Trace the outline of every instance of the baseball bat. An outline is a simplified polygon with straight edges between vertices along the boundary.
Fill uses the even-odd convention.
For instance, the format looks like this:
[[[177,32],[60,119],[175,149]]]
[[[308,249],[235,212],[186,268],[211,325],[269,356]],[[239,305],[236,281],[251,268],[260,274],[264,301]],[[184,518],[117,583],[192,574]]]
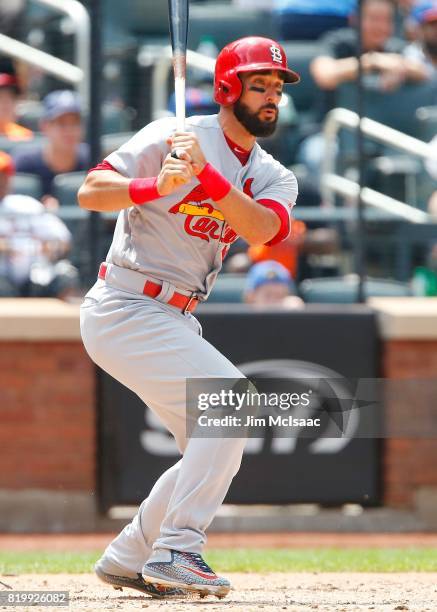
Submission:
[[[175,95],[176,121],[177,131],[185,131],[185,93],[186,71],[187,36],[188,32],[189,0],[168,0],[170,33],[172,49],[173,64],[175,83]]]

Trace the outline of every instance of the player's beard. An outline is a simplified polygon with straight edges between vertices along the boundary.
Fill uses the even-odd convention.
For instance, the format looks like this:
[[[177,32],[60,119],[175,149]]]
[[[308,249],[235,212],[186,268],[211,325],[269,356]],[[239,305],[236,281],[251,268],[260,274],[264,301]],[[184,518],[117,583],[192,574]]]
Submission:
[[[234,105],[234,115],[250,134],[256,137],[265,137],[270,136],[275,132],[279,114],[277,108],[274,104],[268,104],[262,107],[259,111],[255,112],[250,111],[247,105],[246,105],[239,100]],[[273,109],[277,111],[276,116],[274,120],[264,121],[258,116],[262,109]]]

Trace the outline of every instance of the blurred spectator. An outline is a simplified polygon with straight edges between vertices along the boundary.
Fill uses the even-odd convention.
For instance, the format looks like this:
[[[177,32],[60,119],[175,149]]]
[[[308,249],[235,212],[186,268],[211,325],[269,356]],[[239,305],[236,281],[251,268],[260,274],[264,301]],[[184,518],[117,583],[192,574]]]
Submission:
[[[301,279],[308,273],[309,257],[313,260],[315,255],[319,263],[323,260],[332,260],[332,256],[337,256],[340,251],[340,238],[337,229],[320,227],[313,229],[308,229],[304,221],[293,219],[290,236],[285,240],[273,246],[259,245],[249,246],[247,253],[250,262],[256,263],[268,260],[275,260],[286,268],[294,280]],[[233,267],[227,267],[226,271],[238,271],[238,263],[243,270],[244,262],[242,258],[229,264]]]
[[[250,258],[247,252],[238,252],[227,257],[224,263],[223,270],[225,273],[238,274],[243,274],[247,273],[253,262]]]
[[[437,179],[437,135],[430,141],[431,153],[431,157],[428,158],[425,163],[426,169],[432,178]]]
[[[404,52],[405,57],[421,64],[425,71],[428,78],[434,80],[437,76],[437,0],[433,2],[422,2],[415,7],[411,12],[412,17],[418,25],[418,39],[414,42],[407,46]]]
[[[417,4],[417,0],[395,0],[396,7],[395,20],[395,36],[408,41],[414,41],[417,37],[417,23],[411,17],[412,8]]]
[[[437,181],[437,135],[430,141],[431,155],[425,162],[425,167],[432,178]],[[427,258],[427,266],[435,280],[437,279],[437,242],[431,245]],[[428,212],[434,219],[435,223],[437,220],[437,188],[429,198],[428,205]],[[426,295],[428,292],[424,287],[422,282],[422,289],[419,293],[416,286],[414,294]],[[413,289],[417,278],[413,278]],[[426,286],[427,284],[426,278],[421,280],[424,281]],[[425,277],[427,277],[429,273],[425,273]],[[424,270],[423,268],[419,268],[418,270]],[[419,272],[419,279],[421,276],[420,271]]]
[[[21,195],[9,195],[11,179],[15,172],[12,158],[4,152],[0,152],[0,293],[1,297],[10,296],[57,297],[65,299],[77,294],[78,276],[77,270],[65,258],[71,244],[71,234],[62,221],[52,213],[47,212],[44,206],[32,197]]]
[[[273,0],[272,5],[274,14],[280,34],[280,38],[284,40],[315,40],[328,31],[343,28],[348,25],[348,17],[356,8],[356,0],[303,0]]]
[[[44,194],[43,201],[53,207],[57,205],[52,196],[52,187],[53,179],[57,174],[80,171],[86,171],[89,167],[89,150],[87,145],[82,142],[82,125],[80,100],[77,94],[69,90],[60,90],[49,93],[43,101],[44,109],[41,121],[41,131],[46,137],[45,143],[41,146],[23,151],[17,151],[15,158],[16,168],[18,172],[34,174],[40,177]]]
[[[432,152],[432,156],[427,160],[425,164],[427,170],[431,177],[437,181],[437,135],[431,140],[430,144]],[[437,189],[431,196],[428,205],[428,212],[432,215],[437,218]],[[437,251],[436,253],[436,259],[437,257]]]
[[[11,61],[3,57],[0,61],[0,135],[14,141],[26,141],[32,139],[33,135],[32,131],[27,128],[16,123],[16,110],[20,93],[20,87],[16,73]]]
[[[363,52],[361,59],[364,74],[363,83],[365,88],[386,91],[396,90],[407,81],[422,81],[427,79],[426,71],[419,61],[404,57],[405,42],[392,37],[394,25],[394,5],[392,0],[363,0],[362,9],[362,42]],[[324,49],[321,55],[315,58],[311,65],[311,72],[318,86],[324,90],[322,116],[336,105],[335,89],[344,83],[355,81],[358,75],[358,37],[355,28],[351,27],[327,34],[324,40]],[[304,163],[315,181],[319,181],[321,164],[325,151],[323,134],[317,133],[304,140],[297,155],[299,162]],[[356,14],[351,19],[351,25],[356,21]]]
[[[296,291],[295,285],[290,274],[286,268],[276,261],[267,260],[254,265],[249,271],[246,280],[246,285],[244,295],[244,301],[249,304],[260,305],[281,305],[291,308],[299,308],[303,307],[304,303],[299,297],[295,295]]]
[[[26,6],[26,0],[4,0],[0,5],[0,33],[4,34],[10,37],[17,38],[22,38],[24,17]]]
[[[304,222],[293,219],[292,222],[290,236],[285,240],[272,246],[262,245],[254,245],[249,247],[248,254],[252,262],[256,263],[268,260],[273,260],[281,264],[293,278],[297,278],[298,266],[298,260],[303,247],[307,230]]]
[[[363,0],[362,11],[362,44],[364,53],[361,58],[364,73],[378,78],[367,79],[367,84],[385,91],[394,90],[400,86],[407,80],[420,81],[426,79],[426,74],[419,62],[408,59],[402,55],[405,43],[398,39],[392,38],[394,23],[394,6],[392,0]],[[332,91],[342,83],[356,80],[358,73],[358,62],[356,57],[358,50],[358,39],[356,29],[351,27],[328,34],[324,40],[324,50],[321,55],[313,60],[311,67],[312,75],[321,89]],[[331,96],[328,106],[332,107],[335,99]],[[356,15],[352,18],[352,24],[356,19]]]

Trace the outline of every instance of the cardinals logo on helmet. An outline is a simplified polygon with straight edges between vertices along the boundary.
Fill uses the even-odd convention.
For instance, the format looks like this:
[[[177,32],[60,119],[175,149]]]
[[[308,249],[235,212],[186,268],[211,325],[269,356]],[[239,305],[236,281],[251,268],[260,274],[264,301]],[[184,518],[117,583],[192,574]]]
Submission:
[[[282,54],[280,49],[278,46],[272,45],[270,49],[272,56],[272,61],[275,62],[282,64],[283,60]]]

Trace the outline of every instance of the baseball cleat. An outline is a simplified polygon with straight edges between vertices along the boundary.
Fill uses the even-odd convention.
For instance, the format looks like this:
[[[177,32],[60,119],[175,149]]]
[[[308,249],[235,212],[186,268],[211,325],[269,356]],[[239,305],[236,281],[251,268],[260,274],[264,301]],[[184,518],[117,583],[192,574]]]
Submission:
[[[170,550],[162,550],[160,554],[145,564],[142,571],[142,576],[145,582],[163,586],[177,588],[196,593],[203,597],[207,595],[214,595],[221,599],[229,593],[231,587],[229,581],[222,577],[217,576],[203,559],[200,554]]]
[[[137,590],[154,598],[160,599],[177,598],[185,598],[187,594],[181,589],[172,587],[170,588],[150,582],[145,582],[140,573],[130,572],[108,561],[100,559],[96,564],[94,568],[97,577],[102,581],[112,586],[116,590],[122,591],[125,588],[131,588]],[[105,564],[105,570],[102,568]],[[122,572],[127,575],[121,575]]]

